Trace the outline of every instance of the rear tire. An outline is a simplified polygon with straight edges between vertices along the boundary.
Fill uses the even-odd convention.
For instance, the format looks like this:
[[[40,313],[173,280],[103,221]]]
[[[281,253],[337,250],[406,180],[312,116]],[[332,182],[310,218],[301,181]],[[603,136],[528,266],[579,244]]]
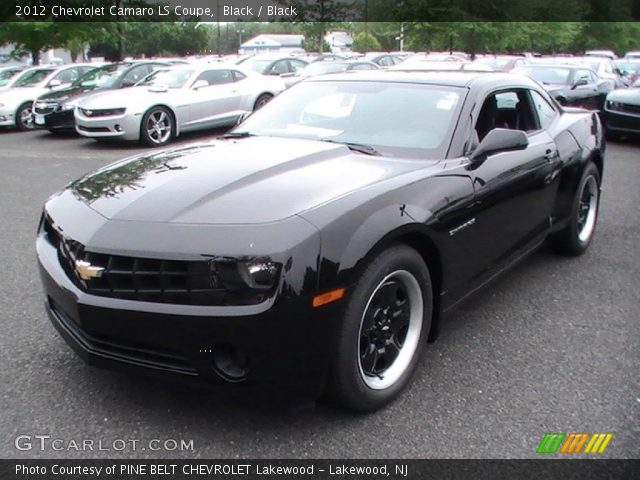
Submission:
[[[20,106],[16,112],[15,117],[16,126],[18,130],[23,131],[33,130],[35,126],[33,117],[32,108],[32,102],[26,102]]]
[[[577,256],[585,252],[591,243],[595,231],[599,208],[601,178],[598,170],[594,163],[589,162],[582,175],[573,201],[569,223],[560,231],[553,236],[552,240],[557,250],[564,254]]]
[[[374,411],[392,402],[407,385],[416,367],[427,340],[431,324],[433,299],[429,270],[418,252],[405,245],[396,245],[382,252],[366,267],[349,298],[337,337],[337,350],[332,360],[327,393],[329,400],[350,409],[362,412]]]
[[[261,108],[273,99],[273,95],[266,93],[264,93],[259,96],[254,104],[253,111],[259,110]]]
[[[175,121],[172,113],[168,108],[159,106],[152,108],[145,113],[142,119],[140,130],[140,139],[143,144],[152,147],[159,147],[168,144],[172,139],[175,134]]]

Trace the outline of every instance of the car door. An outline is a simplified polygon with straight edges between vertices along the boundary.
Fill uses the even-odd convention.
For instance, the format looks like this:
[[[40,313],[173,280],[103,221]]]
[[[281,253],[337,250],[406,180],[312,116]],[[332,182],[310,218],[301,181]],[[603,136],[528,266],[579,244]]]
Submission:
[[[192,83],[188,93],[188,102],[190,106],[190,119],[182,128],[186,130],[190,129],[214,127],[228,124],[239,112],[242,93],[236,84],[232,69],[212,69],[201,72]]]
[[[574,71],[571,89],[572,91],[572,105],[590,109],[595,109],[599,108],[599,101],[600,93],[599,93],[597,77],[591,70],[585,69],[576,69]]]
[[[477,141],[481,141],[492,129],[503,128],[526,131],[529,145],[522,150],[506,151],[490,154],[477,164],[471,162],[469,167],[472,173],[475,196],[475,202],[470,211],[475,235],[473,270],[470,274],[472,288],[480,285],[541,242],[549,231],[554,191],[557,187],[557,177],[560,163],[557,149],[554,141],[545,128],[541,127],[531,96],[526,88],[493,92],[486,97],[478,114],[474,129]]]

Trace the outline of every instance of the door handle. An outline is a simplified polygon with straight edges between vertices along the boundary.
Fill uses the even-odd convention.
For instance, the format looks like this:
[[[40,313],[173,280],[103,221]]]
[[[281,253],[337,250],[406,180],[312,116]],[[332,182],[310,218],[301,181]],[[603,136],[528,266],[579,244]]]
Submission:
[[[547,149],[544,158],[548,161],[546,162],[552,163],[559,155],[559,151],[557,150],[551,149]]]

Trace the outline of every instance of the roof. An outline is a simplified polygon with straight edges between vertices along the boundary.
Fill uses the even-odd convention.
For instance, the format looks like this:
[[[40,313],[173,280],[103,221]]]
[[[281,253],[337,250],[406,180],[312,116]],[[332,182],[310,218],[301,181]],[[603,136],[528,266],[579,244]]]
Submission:
[[[372,71],[357,71],[335,74],[321,75],[316,77],[312,77],[309,81],[353,80],[410,83],[468,88],[475,84],[489,85],[494,84],[501,84],[510,85],[517,84],[534,86],[538,84],[527,77],[508,73],[494,72],[461,71],[415,72],[382,70]]]

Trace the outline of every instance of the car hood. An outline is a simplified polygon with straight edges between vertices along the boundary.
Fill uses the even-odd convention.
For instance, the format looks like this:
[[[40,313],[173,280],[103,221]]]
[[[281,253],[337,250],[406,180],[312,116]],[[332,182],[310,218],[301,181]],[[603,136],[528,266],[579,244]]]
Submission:
[[[62,102],[74,100],[78,100],[86,96],[93,94],[97,91],[96,87],[83,87],[79,86],[52,92],[46,93],[42,95],[38,98],[40,100]]]
[[[3,91],[0,91],[0,102],[6,103],[15,102],[20,102],[24,101],[33,100],[41,93],[41,89],[37,87],[21,87],[19,88],[9,88]]]
[[[345,146],[318,141],[269,137],[252,137],[243,139],[218,140],[124,160],[82,178],[69,186],[74,195],[106,218],[115,220],[149,222],[171,222],[189,224],[251,224],[273,222],[298,214],[365,187],[428,165],[427,161],[404,161],[352,152]]]
[[[151,87],[136,86],[128,88],[96,92],[81,101],[80,105],[84,108],[91,109],[118,108],[130,105],[134,102],[137,103],[146,98],[152,97],[155,98],[176,90],[172,89],[165,90],[163,89],[155,89]]]
[[[620,102],[628,104],[640,106],[640,88],[629,88],[627,89],[621,89],[615,90],[609,93],[606,100]]]

